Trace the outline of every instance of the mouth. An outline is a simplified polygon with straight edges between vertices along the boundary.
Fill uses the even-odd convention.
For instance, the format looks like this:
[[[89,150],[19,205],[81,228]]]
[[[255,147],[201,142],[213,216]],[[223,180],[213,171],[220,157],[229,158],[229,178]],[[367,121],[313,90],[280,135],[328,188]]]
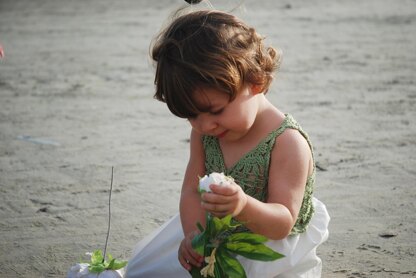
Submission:
[[[215,136],[218,138],[219,138],[219,139],[224,137],[228,132],[228,130],[227,130]]]

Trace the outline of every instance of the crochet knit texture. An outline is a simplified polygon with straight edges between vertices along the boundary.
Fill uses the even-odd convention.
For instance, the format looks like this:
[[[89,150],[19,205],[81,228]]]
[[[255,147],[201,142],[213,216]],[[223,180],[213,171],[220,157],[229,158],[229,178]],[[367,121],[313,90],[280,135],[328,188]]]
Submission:
[[[225,165],[222,152],[219,143],[218,138],[211,136],[204,136],[202,138],[205,151],[205,165],[207,173],[218,172],[222,172],[228,176],[232,176],[237,184],[241,186],[245,193],[261,201],[265,201],[267,198],[268,181],[270,166],[270,160],[271,152],[275,144],[276,138],[288,128],[298,130],[307,141],[312,151],[312,146],[308,136],[292,116],[287,114],[281,126],[271,132],[253,149],[247,153],[235,164],[231,167],[227,169]],[[313,214],[314,210],[312,203],[313,188],[315,181],[315,174],[316,170],[314,165],[312,174],[307,178],[304,196],[302,204],[297,221],[292,229],[291,234],[296,234],[304,232]]]

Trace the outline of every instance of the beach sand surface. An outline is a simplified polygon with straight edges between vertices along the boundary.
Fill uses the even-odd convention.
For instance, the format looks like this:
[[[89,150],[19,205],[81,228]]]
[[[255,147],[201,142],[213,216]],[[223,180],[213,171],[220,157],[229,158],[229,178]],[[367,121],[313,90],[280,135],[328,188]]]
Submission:
[[[182,178],[188,160],[190,127],[186,121],[172,116],[165,105],[153,99],[153,67],[149,58],[149,44],[173,10],[183,5],[183,1],[90,0],[56,1],[49,0],[25,1],[0,0],[0,42],[6,53],[0,64],[0,277],[64,277],[67,270],[87,252],[104,248],[108,219],[108,200],[112,166],[114,170],[111,228],[108,250],[115,258],[128,259],[135,244],[177,212]],[[326,204],[331,216],[329,239],[317,250],[323,261],[323,277],[416,277],[416,205],[416,149],[416,2],[411,0],[332,1],[328,0],[298,1],[247,1],[233,12],[266,35],[266,42],[280,48],[283,53],[283,62],[267,97],[280,109],[293,115],[309,134],[314,144],[318,169],[315,195]],[[230,10],[240,1],[211,1],[217,9]]]

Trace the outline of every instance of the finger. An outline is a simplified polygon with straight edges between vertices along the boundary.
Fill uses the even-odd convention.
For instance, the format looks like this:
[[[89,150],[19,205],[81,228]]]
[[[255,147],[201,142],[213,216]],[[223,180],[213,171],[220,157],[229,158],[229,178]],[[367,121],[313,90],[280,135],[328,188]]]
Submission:
[[[199,267],[201,266],[201,256],[198,254],[192,251],[188,251],[184,258],[187,264]]]
[[[187,261],[182,257],[181,256],[178,258],[180,263],[182,267],[188,271],[189,271],[193,268],[192,267],[188,261]]]
[[[227,213],[230,209],[230,208],[229,204],[220,204],[203,202],[201,204],[202,208],[208,211],[209,212],[217,214]]]
[[[202,256],[193,249],[191,247],[190,251],[188,248],[188,251],[189,257],[187,257],[191,264],[199,267],[201,264],[203,260],[203,256]]]
[[[228,196],[236,194],[238,190],[238,185],[234,184],[226,185],[228,186],[223,186],[215,184],[212,184],[211,183],[210,188],[213,193],[224,195],[228,195]]]
[[[184,245],[185,251],[185,252],[189,254],[189,256],[193,257],[196,261],[200,261],[203,256],[201,256],[194,248],[193,250],[192,243],[192,239],[190,239],[194,237],[195,236],[190,237],[188,241],[187,239]]]
[[[197,265],[197,264],[194,258],[189,253],[186,249],[187,248],[183,248],[182,253],[181,251],[179,255],[178,253],[178,258],[182,266],[189,271],[192,267],[192,265]]]
[[[178,250],[178,260],[183,268],[189,271],[191,268],[187,261],[183,255],[185,249],[183,242],[182,242]]]
[[[216,193],[203,193],[201,197],[202,201],[207,203],[224,204],[230,203],[232,200],[233,195],[231,196],[215,194]]]
[[[226,216],[232,214],[228,212],[210,212],[211,214],[212,215],[218,218],[222,218]]]
[[[203,258],[200,254],[199,254],[192,248],[192,244],[190,242],[183,247],[185,247],[182,253],[182,255],[187,262],[189,264],[194,265],[199,267],[202,262]]]

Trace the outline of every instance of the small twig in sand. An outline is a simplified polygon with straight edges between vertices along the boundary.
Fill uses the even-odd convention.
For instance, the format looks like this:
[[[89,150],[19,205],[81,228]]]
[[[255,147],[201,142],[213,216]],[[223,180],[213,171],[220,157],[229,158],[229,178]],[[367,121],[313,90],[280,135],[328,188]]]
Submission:
[[[103,263],[104,261],[106,256],[106,252],[108,243],[109,233],[110,235],[111,217],[111,198],[113,183],[113,177],[114,167],[112,167],[111,172],[111,179],[109,196],[108,207],[108,228],[107,233],[104,250],[103,257]]]

